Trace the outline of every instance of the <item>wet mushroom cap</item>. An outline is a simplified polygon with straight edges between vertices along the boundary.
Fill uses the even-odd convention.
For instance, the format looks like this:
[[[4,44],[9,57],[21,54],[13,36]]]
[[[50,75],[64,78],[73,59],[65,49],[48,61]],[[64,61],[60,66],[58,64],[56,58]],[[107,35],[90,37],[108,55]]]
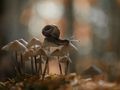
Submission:
[[[72,53],[70,52],[75,52],[79,53],[78,49],[71,43],[68,44],[61,47],[61,51],[65,54]]]
[[[78,49],[80,49],[80,41],[78,40],[70,40],[71,43]]]
[[[30,56],[34,56],[34,51],[31,49],[27,50],[24,54],[24,55],[29,57]]]
[[[36,52],[36,55],[42,55],[47,57],[47,55],[45,51],[43,49],[39,48]]]
[[[35,53],[33,49],[30,49],[26,51],[23,53],[23,57],[25,61],[26,59],[29,60],[31,56],[32,57],[35,56]]]
[[[42,44],[39,39],[35,38],[31,39],[32,40],[28,43],[27,47],[30,48],[33,46],[38,46],[38,47],[42,46]]]
[[[10,45],[14,42],[11,42],[6,45],[2,47],[2,50],[9,51],[9,49]]]
[[[10,51],[20,51],[18,52],[23,51],[28,49],[21,43],[17,40],[16,40],[12,42],[11,42],[2,48],[3,50]]]

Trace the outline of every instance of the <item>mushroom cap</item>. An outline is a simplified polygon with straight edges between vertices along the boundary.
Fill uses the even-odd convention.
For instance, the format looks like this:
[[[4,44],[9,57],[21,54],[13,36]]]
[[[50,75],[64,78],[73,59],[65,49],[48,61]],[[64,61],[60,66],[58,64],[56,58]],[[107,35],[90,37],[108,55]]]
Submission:
[[[36,52],[36,55],[40,55],[48,57],[47,56],[47,55],[45,51],[43,49],[39,48]]]
[[[14,42],[11,42],[6,45],[2,47],[2,50],[9,51],[9,49],[10,45]]]
[[[28,42],[23,39],[19,39],[18,41],[20,42],[25,46],[27,46]]]
[[[60,46],[56,44],[48,41],[47,38],[45,38],[43,43],[43,47],[57,47]]]
[[[59,60],[61,63],[69,62],[72,63],[71,59],[69,58],[71,57],[65,56],[63,57]]]
[[[17,40],[14,41],[9,43],[2,48],[2,50],[11,51],[16,51],[21,52],[27,50],[27,48],[21,43]]]
[[[30,49],[24,52],[24,56],[29,57],[36,55],[35,54],[33,49]]]
[[[64,56],[65,54],[60,51],[62,50],[59,49],[54,50],[51,54],[51,56]]]
[[[33,49],[29,49],[27,50],[23,53],[23,57],[25,61],[26,59],[29,60],[30,60],[31,57],[35,56],[35,53]]]
[[[70,43],[61,47],[61,51],[65,54],[73,52],[75,52],[79,53],[78,49],[70,42]]]
[[[30,48],[33,46],[39,46],[39,48],[42,44],[39,39],[35,38],[31,39],[32,40],[28,43],[27,47]]]
[[[41,55],[41,59],[46,61],[48,58],[48,56],[44,49],[40,48],[37,50],[36,51],[36,56],[39,57],[38,59],[40,59],[40,54]]]
[[[70,40],[70,41],[75,47],[79,49],[80,47],[80,41],[78,40]]]

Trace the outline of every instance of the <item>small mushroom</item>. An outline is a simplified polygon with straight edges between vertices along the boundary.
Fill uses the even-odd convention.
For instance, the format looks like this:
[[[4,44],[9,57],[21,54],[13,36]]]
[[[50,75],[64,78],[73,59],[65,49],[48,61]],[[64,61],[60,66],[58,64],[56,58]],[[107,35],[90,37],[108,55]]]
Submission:
[[[72,62],[69,56],[66,56],[62,57],[59,61],[62,63],[66,63],[65,74],[66,75],[67,75],[69,67],[69,64]]]
[[[7,52],[12,52],[13,56],[15,56],[15,59],[14,63],[12,63],[15,68],[14,68],[16,71],[17,75],[21,74],[20,73],[20,71],[18,67],[17,54],[17,53],[14,49],[10,49],[14,47],[12,47],[13,42],[11,42],[6,45],[2,47],[2,50],[9,51]],[[12,58],[13,58],[13,57],[12,56]],[[16,64],[17,64],[17,65],[16,66]]]
[[[57,49],[51,53],[51,56],[56,56],[58,59],[58,61],[60,73],[62,76],[62,69],[61,65],[59,61],[59,57],[61,57],[65,55],[58,49]]]
[[[48,67],[49,61],[49,57],[47,55],[46,60],[45,67],[43,72],[42,79],[43,81],[45,76],[46,71],[49,66]]]
[[[47,55],[46,52],[42,49],[41,48],[37,50],[36,53],[36,54],[40,56],[39,68],[39,72],[38,70],[39,74],[42,74],[42,67],[41,63],[42,61],[42,57],[46,57],[47,59]]]
[[[57,47],[59,46],[51,42],[49,42],[47,38],[45,38],[43,44],[43,48],[47,50],[47,52],[48,56],[51,52],[51,48],[53,47]],[[48,70],[47,70],[49,74],[49,61],[48,62],[47,66],[48,64],[47,68]]]
[[[24,74],[25,69],[24,71],[25,68],[25,64],[23,60],[23,54],[27,49],[23,44],[19,42],[19,43],[21,47],[20,46],[21,50],[18,51],[18,55],[20,55],[20,63],[21,73]]]
[[[40,47],[42,46],[42,44],[39,39],[35,38],[34,38],[28,43],[27,47],[29,48],[33,48],[35,50]],[[35,64],[35,69],[37,73],[37,65],[36,56],[34,56]]]
[[[31,65],[32,75],[34,72],[34,67],[33,62],[34,64],[33,59],[33,58],[35,54],[33,50],[34,49],[30,49],[28,50],[24,53],[24,57],[25,59],[29,59],[30,57],[31,61]]]
[[[22,60],[22,53],[21,52],[25,51],[26,49],[26,47],[21,43],[17,40],[14,41],[9,43],[2,48],[2,50],[4,50],[12,52],[15,54],[15,60],[17,61],[15,61],[17,65],[14,65],[18,68],[17,69],[21,75],[20,67],[18,61],[18,57],[17,57],[19,52],[20,53],[21,53],[21,62]]]
[[[39,76],[42,75],[42,71],[43,73],[42,68],[42,64],[44,64],[44,60],[41,58],[43,57],[37,56],[36,59],[37,62],[35,62],[39,64],[38,70],[37,68],[37,73]]]

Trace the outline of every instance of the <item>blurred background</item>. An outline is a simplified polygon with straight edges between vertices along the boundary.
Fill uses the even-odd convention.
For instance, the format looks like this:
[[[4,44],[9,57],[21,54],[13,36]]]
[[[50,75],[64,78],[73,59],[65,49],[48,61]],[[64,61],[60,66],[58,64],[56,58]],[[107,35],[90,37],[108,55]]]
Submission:
[[[89,66],[94,64],[101,68],[102,69],[113,79],[120,78],[120,72],[119,74],[120,66],[120,13],[120,0],[0,0],[0,48],[2,47],[13,40],[17,39],[22,38],[28,41],[33,37],[37,37],[38,38],[42,41],[44,37],[43,37],[41,33],[41,29],[46,25],[48,24],[52,24],[56,25],[60,28],[61,32],[61,38],[66,38],[68,39],[72,37],[80,41],[80,47],[78,47],[80,53],[78,59],[74,60],[72,65],[73,69],[71,71],[79,73],[84,70]],[[9,63],[9,58],[5,57],[6,53],[1,50],[0,51],[0,76],[2,77],[6,76],[9,70],[8,71]],[[74,54],[73,57],[75,57]],[[1,72],[3,71],[4,73]]]

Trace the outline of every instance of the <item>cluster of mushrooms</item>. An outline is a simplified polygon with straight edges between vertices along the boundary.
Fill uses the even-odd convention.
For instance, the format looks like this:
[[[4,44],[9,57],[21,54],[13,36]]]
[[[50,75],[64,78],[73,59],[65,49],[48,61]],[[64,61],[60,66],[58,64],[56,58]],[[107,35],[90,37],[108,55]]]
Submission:
[[[48,74],[49,74],[49,62],[50,58],[57,58],[56,60],[58,61],[58,65],[60,72],[61,75],[66,74],[64,75],[68,74],[68,69],[70,62],[71,64],[71,58],[70,60],[69,53],[73,50],[77,50],[75,46],[68,40],[63,40],[59,39],[60,33],[60,31],[57,26],[53,25],[47,25],[42,29],[42,33],[45,37],[43,42],[42,42],[38,39],[37,38],[33,38],[32,40],[28,42],[23,39],[15,40],[9,43],[2,48],[2,50],[9,51],[12,57],[13,63],[12,63],[14,68],[16,72],[16,74],[25,76],[26,74],[25,70],[26,64],[25,62],[30,61],[31,63],[31,74],[33,75],[35,74],[41,77],[41,79],[44,79],[45,75]],[[65,68],[63,71],[61,65],[61,64],[65,64]],[[64,70],[64,74],[63,72]]]

